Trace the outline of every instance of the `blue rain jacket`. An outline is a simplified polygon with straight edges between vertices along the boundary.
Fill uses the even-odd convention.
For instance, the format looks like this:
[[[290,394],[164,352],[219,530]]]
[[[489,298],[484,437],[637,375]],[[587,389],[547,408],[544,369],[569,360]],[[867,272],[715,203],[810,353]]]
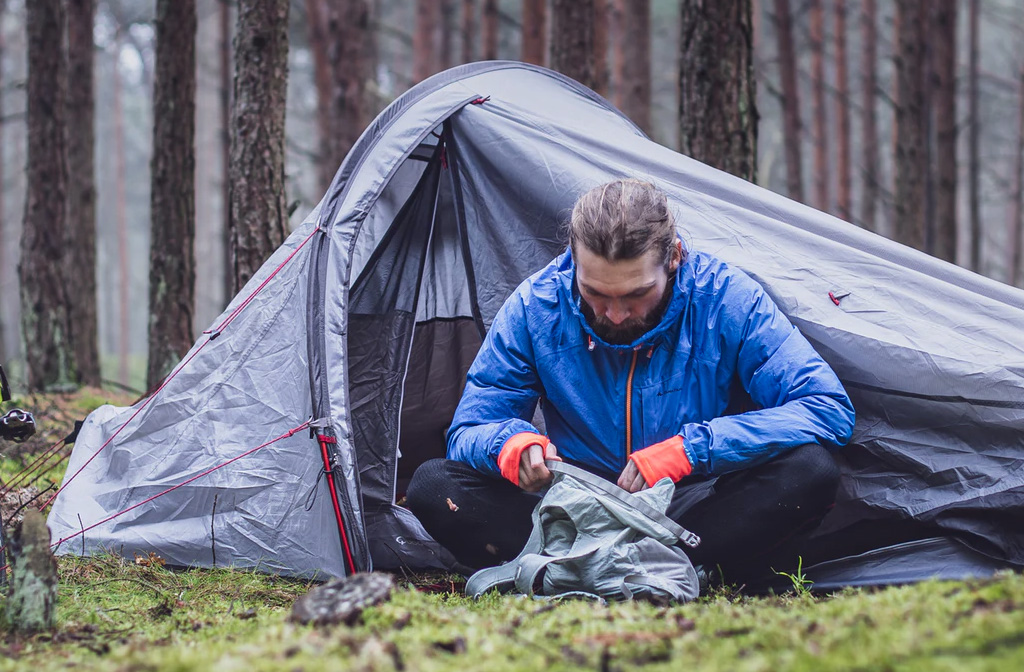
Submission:
[[[538,430],[529,422],[540,400],[547,433],[561,456],[612,479],[626,466],[629,450],[639,450],[679,434],[695,474],[718,475],[762,462],[806,442],[833,448],[847,443],[854,425],[853,405],[836,375],[753,278],[708,255],[693,251],[677,271],[671,300],[660,323],[630,345],[611,345],[598,338],[581,313],[571,254],[568,250],[517,287],[498,312],[467,377],[467,384],[447,436],[447,458],[468,463],[482,471],[498,474],[497,458],[505,441],[515,433]],[[738,380],[758,410],[725,416]]]

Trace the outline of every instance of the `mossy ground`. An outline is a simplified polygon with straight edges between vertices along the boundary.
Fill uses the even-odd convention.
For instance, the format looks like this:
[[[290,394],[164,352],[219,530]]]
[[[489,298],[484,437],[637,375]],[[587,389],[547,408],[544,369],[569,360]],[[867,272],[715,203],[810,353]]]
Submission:
[[[356,625],[319,629],[286,622],[292,602],[312,586],[305,582],[230,569],[174,571],[148,558],[126,559],[110,556],[86,559],[64,558],[59,560],[58,630],[50,634],[19,638],[0,625],[0,670],[245,670],[535,670],[540,669],[643,670],[1005,670],[1024,669],[1024,575],[1008,573],[985,581],[935,582],[873,590],[846,590],[836,594],[747,597],[725,589],[687,605],[667,607],[644,604],[549,603],[492,594],[477,602],[463,597],[458,577],[417,577],[402,583],[389,602],[367,610]],[[0,459],[0,478],[5,483],[35,454],[65,435],[73,421],[107,400],[123,405],[131,400],[89,390],[73,395],[21,399],[40,421],[40,436]],[[57,483],[63,474],[63,462],[47,471],[36,486]]]
[[[550,603],[492,594],[477,602],[460,595],[461,584],[452,577],[404,583],[385,604],[368,609],[356,625],[317,629],[285,622],[293,600],[310,588],[308,583],[248,572],[225,570],[176,571],[113,557],[87,559],[64,558],[60,560],[59,631],[27,638],[0,633],[0,670],[116,669],[121,670],[446,670],[627,669],[760,670],[1003,670],[1024,668],[1024,577],[1013,573],[978,582],[936,582],[874,590],[848,590],[829,596],[742,597],[725,590],[687,605],[664,607],[647,604]]]

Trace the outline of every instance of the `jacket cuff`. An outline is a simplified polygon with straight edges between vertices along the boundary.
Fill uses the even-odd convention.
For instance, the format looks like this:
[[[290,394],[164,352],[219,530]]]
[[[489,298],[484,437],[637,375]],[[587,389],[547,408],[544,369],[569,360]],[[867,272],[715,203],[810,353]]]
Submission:
[[[531,445],[538,444],[546,448],[551,441],[548,437],[532,432],[519,432],[508,438],[503,445],[497,460],[499,469],[502,476],[517,486],[519,485],[519,472],[522,453]]]
[[[681,436],[677,435],[632,454],[629,459],[636,465],[648,486],[652,486],[666,476],[675,482],[692,473],[693,469],[684,449],[684,441]]]

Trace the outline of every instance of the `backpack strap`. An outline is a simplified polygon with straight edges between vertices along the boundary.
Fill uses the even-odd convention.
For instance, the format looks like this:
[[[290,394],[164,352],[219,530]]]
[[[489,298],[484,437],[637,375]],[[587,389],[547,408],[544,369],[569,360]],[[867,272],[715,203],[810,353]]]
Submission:
[[[526,544],[515,560],[495,567],[482,569],[474,573],[467,581],[465,589],[465,595],[477,598],[494,588],[502,589],[511,587],[515,582],[518,575],[520,561],[525,555],[541,553],[543,549],[543,531],[538,522],[535,514],[532,532]]]
[[[688,547],[695,548],[700,544],[701,540],[699,536],[687,530],[664,514],[615,484],[582,469],[559,461],[549,460],[544,463],[552,473],[570,476],[583,483],[592,489],[617,500],[623,504],[638,511],[665,528]]]
[[[684,593],[676,583],[655,576],[635,574],[631,574],[623,578],[621,586],[621,591],[625,600],[633,600],[634,593],[629,586],[642,586],[662,594],[667,598],[679,601],[687,601],[692,598]],[[699,586],[692,586],[695,590],[694,595],[699,594]]]

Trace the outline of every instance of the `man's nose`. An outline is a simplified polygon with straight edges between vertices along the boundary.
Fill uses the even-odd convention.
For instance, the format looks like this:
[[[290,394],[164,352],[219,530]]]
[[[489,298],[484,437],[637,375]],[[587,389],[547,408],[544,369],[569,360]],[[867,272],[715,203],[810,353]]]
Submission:
[[[624,306],[620,304],[609,304],[605,312],[605,315],[608,320],[614,324],[618,325],[627,320],[630,314],[629,310]]]

